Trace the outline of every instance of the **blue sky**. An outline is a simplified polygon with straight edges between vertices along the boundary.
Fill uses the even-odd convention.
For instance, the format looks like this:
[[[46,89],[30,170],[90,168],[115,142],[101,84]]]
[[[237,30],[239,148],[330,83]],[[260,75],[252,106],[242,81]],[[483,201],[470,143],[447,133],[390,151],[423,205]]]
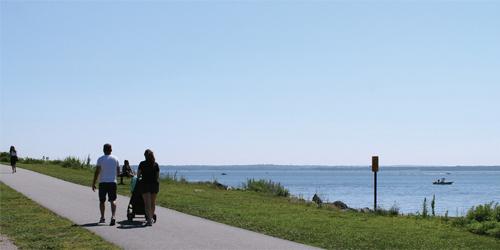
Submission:
[[[99,157],[103,143],[112,143],[117,156],[137,164],[146,148],[152,148],[161,164],[296,164],[369,165],[372,155],[380,155],[380,164],[471,165],[500,164],[500,2],[452,1],[392,2],[233,2],[29,2],[1,1],[0,70],[1,104],[0,147],[7,152],[9,145],[16,145],[21,156],[62,158],[68,155]]]

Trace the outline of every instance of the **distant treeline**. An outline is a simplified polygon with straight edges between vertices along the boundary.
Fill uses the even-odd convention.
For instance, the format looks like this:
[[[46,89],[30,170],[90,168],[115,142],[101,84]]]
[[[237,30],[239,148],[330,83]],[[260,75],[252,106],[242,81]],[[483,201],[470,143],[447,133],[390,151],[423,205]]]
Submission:
[[[90,164],[91,161],[90,156],[87,156],[86,159],[82,159],[73,156],[69,156],[62,160],[58,159],[52,160],[45,156],[40,159],[28,157],[19,157],[18,160],[19,163],[32,164],[48,164],[59,165],[63,167],[74,168],[93,168],[93,164]],[[10,156],[8,152],[0,152],[0,162],[10,163]]]

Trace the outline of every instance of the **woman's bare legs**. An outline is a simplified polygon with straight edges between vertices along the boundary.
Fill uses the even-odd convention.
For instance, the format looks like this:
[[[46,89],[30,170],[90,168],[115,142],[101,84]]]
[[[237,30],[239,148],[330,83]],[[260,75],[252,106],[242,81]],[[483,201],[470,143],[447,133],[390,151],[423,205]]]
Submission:
[[[151,213],[151,193],[143,193],[142,196],[144,201],[145,209],[145,213],[147,220],[148,223],[151,223],[152,214]]]
[[[155,193],[151,193],[151,211],[152,216],[155,215],[155,207],[157,194]]]

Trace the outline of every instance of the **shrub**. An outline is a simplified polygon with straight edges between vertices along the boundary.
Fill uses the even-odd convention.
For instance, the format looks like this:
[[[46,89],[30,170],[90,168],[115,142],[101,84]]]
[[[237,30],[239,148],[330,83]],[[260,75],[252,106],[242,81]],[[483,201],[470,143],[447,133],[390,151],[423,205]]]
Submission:
[[[270,180],[265,181],[267,180],[262,179],[258,180],[252,179],[248,179],[246,183],[243,183],[243,189],[251,191],[266,193],[271,194],[276,196],[289,197],[290,195],[289,191],[283,187],[280,183],[276,183]]]
[[[480,205],[473,207],[469,209],[465,217],[459,217],[452,221],[452,224],[455,226],[465,227],[469,231],[473,233],[484,235],[489,235],[500,239],[500,224],[499,220],[500,206],[498,206],[498,203],[491,202],[489,203]]]
[[[490,229],[486,231],[487,234],[493,236],[497,238],[500,238],[500,224],[497,222],[495,227]]]
[[[427,218],[428,217],[428,213],[427,202],[426,198],[424,198],[422,211],[422,216],[423,218]]]
[[[471,232],[478,234],[483,235],[487,234],[487,231],[494,229],[497,227],[496,222],[491,221],[487,221],[482,223],[477,221],[474,221],[467,225],[467,229]]]
[[[452,225],[460,227],[462,227],[466,225],[467,225],[468,222],[466,218],[462,217],[458,217],[452,220]]]
[[[435,196],[434,194],[431,202],[432,216],[435,216]]]
[[[160,177],[161,180],[164,180],[170,182],[176,182],[177,180],[176,173],[178,172],[176,172],[173,174],[167,172],[167,173],[161,176]]]
[[[444,222],[448,222],[449,220],[448,214],[448,210],[447,209],[444,215],[444,217],[442,217],[442,219]]]
[[[27,157],[23,158],[21,158],[19,159],[21,163],[30,164],[43,164],[44,162],[43,160],[39,159],[38,159]]]
[[[180,176],[180,178],[177,174],[177,171],[172,174],[171,173],[167,173],[165,174],[160,176],[160,179],[169,182],[184,183],[184,184],[188,183],[188,181],[184,176]]]
[[[489,202],[491,203],[475,206],[477,207],[472,207],[467,213],[466,218],[469,220],[475,220],[479,222],[487,221],[490,220],[494,220],[495,216],[494,214],[496,209],[498,208],[498,204],[493,205],[493,202]]]
[[[493,211],[493,216],[497,222],[500,222],[500,206],[497,204],[496,204]]]
[[[377,207],[377,208],[378,209],[373,212],[378,215],[389,216],[398,216],[399,214],[400,208],[396,205],[398,204],[393,204],[390,209],[385,209],[381,207]]]
[[[0,152],[0,162],[10,162],[10,154],[7,152]]]
[[[84,162],[77,158],[72,156],[69,156],[65,158],[61,163],[62,166],[68,168],[82,168],[85,166]]]
[[[49,162],[56,165],[62,165],[62,161],[58,159],[57,160],[53,160]]]

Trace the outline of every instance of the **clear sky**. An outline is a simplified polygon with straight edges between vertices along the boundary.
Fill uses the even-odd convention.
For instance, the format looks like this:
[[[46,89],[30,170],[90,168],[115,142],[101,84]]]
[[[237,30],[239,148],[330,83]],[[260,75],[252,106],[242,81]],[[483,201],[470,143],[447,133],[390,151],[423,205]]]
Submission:
[[[500,165],[500,1],[482,2],[478,1],[332,2],[159,2],[22,2],[1,0],[1,63],[0,67],[1,103],[0,148],[6,152],[14,144],[21,156],[61,158],[70,155],[82,158],[89,154],[94,161],[102,152],[102,144],[110,142],[120,160],[129,159],[135,165],[142,159],[145,148],[152,148],[160,164],[293,164],[370,165],[371,155],[380,155],[380,164]]]

